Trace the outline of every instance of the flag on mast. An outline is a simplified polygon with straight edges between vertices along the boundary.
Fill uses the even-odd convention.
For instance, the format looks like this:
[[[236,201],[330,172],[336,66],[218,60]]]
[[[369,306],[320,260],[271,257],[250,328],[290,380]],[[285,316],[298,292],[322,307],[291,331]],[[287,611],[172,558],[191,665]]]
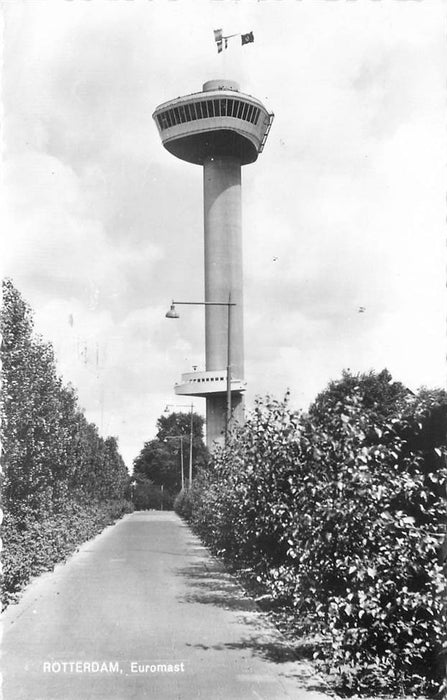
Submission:
[[[223,36],[223,30],[221,29],[214,30],[214,39],[216,43],[218,53],[221,53],[223,49],[228,49],[228,40],[233,37],[240,36],[242,45],[254,42],[254,36],[253,31],[243,34],[239,33]]]
[[[253,31],[243,34],[241,34],[241,44],[243,45],[245,44],[254,42],[254,36]]]

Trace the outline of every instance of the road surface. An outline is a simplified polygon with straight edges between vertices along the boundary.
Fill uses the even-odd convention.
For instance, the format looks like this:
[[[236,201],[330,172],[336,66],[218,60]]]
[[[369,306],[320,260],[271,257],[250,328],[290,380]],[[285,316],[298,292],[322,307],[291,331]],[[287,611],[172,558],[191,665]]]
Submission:
[[[291,660],[290,648],[236,582],[208,552],[185,524],[172,512],[143,511],[128,515],[82,547],[67,563],[40,577],[27,588],[19,604],[10,607],[1,617],[3,630],[2,652],[3,700],[87,700],[99,698],[110,700],[144,699],[165,700],[323,700],[323,696],[306,677],[307,663]]]

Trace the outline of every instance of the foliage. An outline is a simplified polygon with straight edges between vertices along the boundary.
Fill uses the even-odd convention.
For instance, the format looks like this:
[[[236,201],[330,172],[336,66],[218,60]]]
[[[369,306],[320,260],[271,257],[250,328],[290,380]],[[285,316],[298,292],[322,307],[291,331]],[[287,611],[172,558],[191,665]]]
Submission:
[[[338,672],[340,689],[350,693],[410,692],[435,693],[443,682],[446,616],[442,603],[446,580],[439,548],[446,534],[446,450],[447,404],[442,393],[424,390],[417,396],[391,383],[388,372],[354,377],[346,372],[340,382],[331,384],[305,415],[291,411],[287,401],[259,400],[245,426],[236,431],[228,448],[215,454],[210,466],[199,474],[190,492],[177,500],[177,511],[187,517],[212,550],[240,568],[249,568],[277,602],[294,610],[296,618],[307,623],[307,629],[324,635],[325,642],[320,655],[327,667]]]
[[[408,396],[413,393],[401,383],[393,380],[389,371],[385,369],[377,374],[373,371],[360,375],[355,375],[345,370],[342,374],[342,379],[338,381],[331,381],[326,389],[318,395],[310,407],[309,412],[310,417],[316,420],[323,419],[327,411],[338,405],[342,405],[355,394],[363,409],[371,415],[383,418],[393,414],[398,408],[403,406]]]
[[[2,377],[1,432],[3,478],[2,483],[2,508],[5,514],[4,533],[4,595],[5,599],[45,564],[51,566],[65,551],[65,540],[69,551],[101,523],[109,522],[111,514],[129,508],[129,477],[115,437],[101,438],[95,425],[88,422],[78,406],[75,390],[70,386],[65,386],[58,376],[52,347],[34,334],[32,311],[9,279],[3,282],[3,308],[0,316]],[[76,526],[78,512],[85,518],[85,525]]]
[[[173,412],[168,415],[163,415],[158,418],[157,423],[157,431],[156,438],[160,441],[165,441],[169,436],[178,435],[183,435],[189,439],[191,430],[191,413]],[[203,440],[203,433],[204,417],[194,412],[192,413],[193,425],[193,439]]]
[[[162,487],[155,484],[150,480],[143,476],[137,475],[134,480],[133,503],[136,510],[148,510],[152,509],[161,510],[172,510],[174,500],[170,492]]]
[[[171,499],[171,507],[175,496],[181,489],[182,483],[181,471],[182,455],[183,451],[183,470],[185,483],[189,476],[189,469],[191,418],[190,414],[175,412],[167,416],[161,416],[157,422],[157,434],[155,439],[146,442],[140,453],[134,461],[134,477],[148,479],[154,484],[165,488]],[[208,453],[203,441],[203,417],[193,412],[193,443],[192,447],[193,459],[193,478],[196,474],[198,469],[204,466],[208,458]]]
[[[36,521],[33,512],[22,513],[20,517],[6,512],[2,526],[2,537],[4,549],[2,553],[3,583],[3,607],[16,600],[22,588],[32,577],[50,569],[75,551],[78,545],[100,533],[106,525],[111,524],[132,508],[129,502],[111,500],[106,502],[86,502],[68,501],[63,509]]]
[[[197,478],[193,481],[191,489],[188,490],[184,489],[179,492],[175,498],[173,506],[176,513],[187,520],[191,520],[195,509],[196,499],[196,495],[201,492],[199,487],[198,489],[198,484],[203,481],[204,472],[202,471]]]

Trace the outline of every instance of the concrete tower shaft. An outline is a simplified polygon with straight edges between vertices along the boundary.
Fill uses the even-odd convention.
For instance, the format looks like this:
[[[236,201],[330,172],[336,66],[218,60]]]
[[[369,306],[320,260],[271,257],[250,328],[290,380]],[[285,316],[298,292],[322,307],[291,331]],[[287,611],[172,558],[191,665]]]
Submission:
[[[231,346],[231,376],[241,382],[244,378],[243,315],[242,235],[241,230],[241,167],[240,160],[233,156],[210,156],[204,162],[204,207],[205,301],[230,300],[237,305],[231,307],[231,323],[228,329],[228,309],[221,306],[206,306],[206,371],[218,370],[227,365],[228,341]],[[225,427],[226,405],[227,395],[217,393],[208,397],[206,411],[207,433],[217,438]],[[244,407],[243,394],[232,391],[232,417],[239,423],[243,421]]]
[[[164,146],[170,153],[183,160],[203,166],[204,188],[204,233],[205,301],[209,303],[205,308],[206,372],[193,372],[182,375],[182,382],[175,386],[176,394],[207,397],[207,442],[209,446],[222,440],[226,425],[227,377],[228,349],[231,348],[231,405],[233,415],[239,422],[243,420],[244,364],[243,329],[243,289],[241,211],[241,166],[255,162],[265,143],[273,118],[259,100],[240,92],[237,84],[232,81],[214,80],[204,84],[202,92],[179,97],[157,107],[153,115]],[[230,299],[232,304],[230,329],[228,323],[228,305]]]
[[[205,278],[205,301],[217,300],[228,301],[231,295],[231,301],[237,305],[231,309],[231,349],[232,375],[242,380],[244,376],[243,326],[243,287],[242,259],[241,210],[241,164],[235,157],[209,157],[204,163],[204,230]],[[217,306],[206,306],[206,370],[215,370],[227,366],[228,314],[228,308]]]

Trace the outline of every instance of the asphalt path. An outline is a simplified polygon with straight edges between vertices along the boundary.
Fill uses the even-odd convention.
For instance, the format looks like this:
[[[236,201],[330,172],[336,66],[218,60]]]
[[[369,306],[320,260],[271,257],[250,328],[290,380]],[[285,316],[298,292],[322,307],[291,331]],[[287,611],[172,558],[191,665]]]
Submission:
[[[167,700],[323,700],[324,696],[316,685],[306,662],[294,659],[288,644],[236,582],[173,512],[142,511],[128,515],[86,544],[64,564],[32,582],[18,604],[11,606],[1,617],[3,632],[1,665],[3,700],[88,700],[96,698],[111,700],[144,699]]]

